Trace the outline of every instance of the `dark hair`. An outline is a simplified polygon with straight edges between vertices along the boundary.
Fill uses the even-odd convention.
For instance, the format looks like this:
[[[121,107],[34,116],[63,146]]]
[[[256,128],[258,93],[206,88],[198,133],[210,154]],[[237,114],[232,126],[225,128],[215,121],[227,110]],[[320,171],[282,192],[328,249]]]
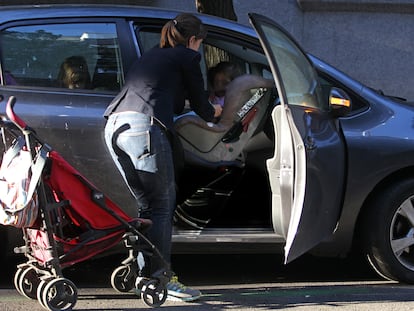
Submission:
[[[207,75],[207,79],[211,87],[212,86],[214,85],[214,79],[216,75],[216,74],[221,72],[225,74],[232,80],[241,75],[242,73],[238,65],[235,64],[227,61],[222,61],[215,66],[210,68],[208,71]]]
[[[160,46],[162,48],[174,47],[180,44],[187,46],[190,38],[194,35],[198,39],[205,39],[207,32],[200,19],[197,17],[189,13],[184,13],[177,15],[174,19],[167,22],[162,29],[161,33]]]
[[[74,89],[80,88],[85,89],[91,88],[91,81],[87,63],[83,56],[72,56],[65,59],[63,63],[61,64],[59,73],[57,78],[59,83],[59,87],[63,87],[67,88]]]

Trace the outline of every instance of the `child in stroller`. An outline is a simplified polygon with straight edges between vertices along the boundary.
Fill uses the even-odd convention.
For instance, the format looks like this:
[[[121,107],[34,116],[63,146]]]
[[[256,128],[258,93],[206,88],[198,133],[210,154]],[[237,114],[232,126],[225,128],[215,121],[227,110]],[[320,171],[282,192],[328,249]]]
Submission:
[[[154,245],[145,237],[145,231],[152,225],[148,219],[133,219],[90,183],[55,151],[40,139],[30,127],[14,113],[13,107],[16,101],[15,97],[10,97],[6,110],[7,117],[0,121],[5,153],[4,153],[0,170],[0,224],[22,228],[25,245],[14,250],[25,255],[28,261],[19,265],[14,278],[15,286],[19,293],[29,298],[37,299],[42,306],[50,310],[65,310],[73,308],[77,300],[77,290],[73,282],[63,277],[62,268],[84,261],[117,245],[123,240],[129,256],[112,273],[111,284],[114,289],[120,292],[127,292],[134,289],[139,293],[146,305],[156,307],[162,305],[167,297],[166,285],[172,275],[168,265]],[[157,256],[165,264],[162,270],[154,272],[150,279],[139,277],[137,258],[143,253],[147,256]]]

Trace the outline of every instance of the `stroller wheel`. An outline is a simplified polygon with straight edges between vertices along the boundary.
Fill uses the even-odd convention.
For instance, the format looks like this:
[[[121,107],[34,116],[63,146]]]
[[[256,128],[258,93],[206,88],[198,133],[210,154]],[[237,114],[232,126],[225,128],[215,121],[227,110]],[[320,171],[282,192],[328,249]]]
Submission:
[[[28,267],[23,269],[23,271],[19,274],[18,279],[18,289],[21,294],[30,299],[36,299],[36,295],[38,286],[40,282],[39,276],[36,272],[35,268],[28,266]]]
[[[55,311],[70,310],[74,307],[77,301],[77,289],[73,282],[67,279],[63,278],[57,278],[59,279],[54,279],[48,282],[44,287],[41,294],[42,295],[41,304],[46,308],[51,311]]]
[[[135,286],[136,272],[131,266],[132,265],[124,265],[120,266],[114,270],[111,276],[111,284],[113,288],[117,291],[122,293],[131,291],[134,287]]]
[[[20,290],[19,282],[22,272],[28,267],[19,267],[16,271],[16,272],[14,276],[14,285],[16,289],[19,293],[19,294],[23,295],[23,293],[21,289]]]
[[[151,307],[158,307],[160,306],[166,301],[168,293],[166,287],[161,285],[159,281],[154,279],[150,279],[143,284],[141,290],[141,297],[145,303],[147,305]]]
[[[42,296],[44,289],[48,282],[49,282],[54,279],[53,278],[50,278],[46,279],[42,279],[39,284],[37,290],[37,294],[36,294],[38,302],[40,303],[40,305],[46,309],[49,308],[44,304]]]

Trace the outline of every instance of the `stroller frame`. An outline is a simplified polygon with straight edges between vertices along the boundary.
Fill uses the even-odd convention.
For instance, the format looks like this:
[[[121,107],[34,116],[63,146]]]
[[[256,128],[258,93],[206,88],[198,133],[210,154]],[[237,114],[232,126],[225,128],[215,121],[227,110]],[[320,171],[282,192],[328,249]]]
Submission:
[[[10,147],[6,137],[13,139],[13,144],[24,139],[23,148],[31,151],[32,159],[42,157],[47,165],[31,169],[34,177],[36,169],[42,169],[39,180],[30,181],[37,183],[36,190],[39,211],[35,225],[22,228],[25,245],[14,249],[16,253],[23,253],[27,259],[25,263],[18,265],[14,278],[14,285],[19,293],[31,299],[37,299],[42,306],[50,311],[71,310],[77,302],[77,289],[74,283],[62,275],[63,268],[88,259],[107,250],[123,240],[129,256],[111,274],[111,285],[117,292],[128,292],[134,289],[148,306],[157,307],[163,304],[167,297],[166,285],[171,277],[172,273],[168,264],[157,249],[145,235],[145,231],[151,226],[151,221],[144,219],[132,219],[83,177],[47,144],[43,142],[29,126],[15,114],[13,108],[17,99],[12,95],[8,101],[6,111],[7,117],[0,121],[0,125],[5,151]],[[153,273],[150,278],[139,278],[137,257],[140,252],[148,257],[155,256],[163,263],[163,268]],[[90,206],[74,209],[72,203],[79,205],[78,197],[62,197],[64,183],[58,181],[62,176],[71,179],[75,184],[75,195],[85,192],[89,197]],[[102,224],[84,218],[84,210],[93,209],[104,220]],[[61,175],[56,179],[55,172]]]

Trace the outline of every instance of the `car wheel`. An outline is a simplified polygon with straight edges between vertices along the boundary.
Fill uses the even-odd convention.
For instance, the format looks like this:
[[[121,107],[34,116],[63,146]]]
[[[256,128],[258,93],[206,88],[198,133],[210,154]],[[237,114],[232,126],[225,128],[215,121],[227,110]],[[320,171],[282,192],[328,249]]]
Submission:
[[[414,283],[414,179],[408,179],[395,184],[383,191],[370,202],[363,221],[364,241],[364,249],[369,262],[378,274],[387,279],[409,283]]]

